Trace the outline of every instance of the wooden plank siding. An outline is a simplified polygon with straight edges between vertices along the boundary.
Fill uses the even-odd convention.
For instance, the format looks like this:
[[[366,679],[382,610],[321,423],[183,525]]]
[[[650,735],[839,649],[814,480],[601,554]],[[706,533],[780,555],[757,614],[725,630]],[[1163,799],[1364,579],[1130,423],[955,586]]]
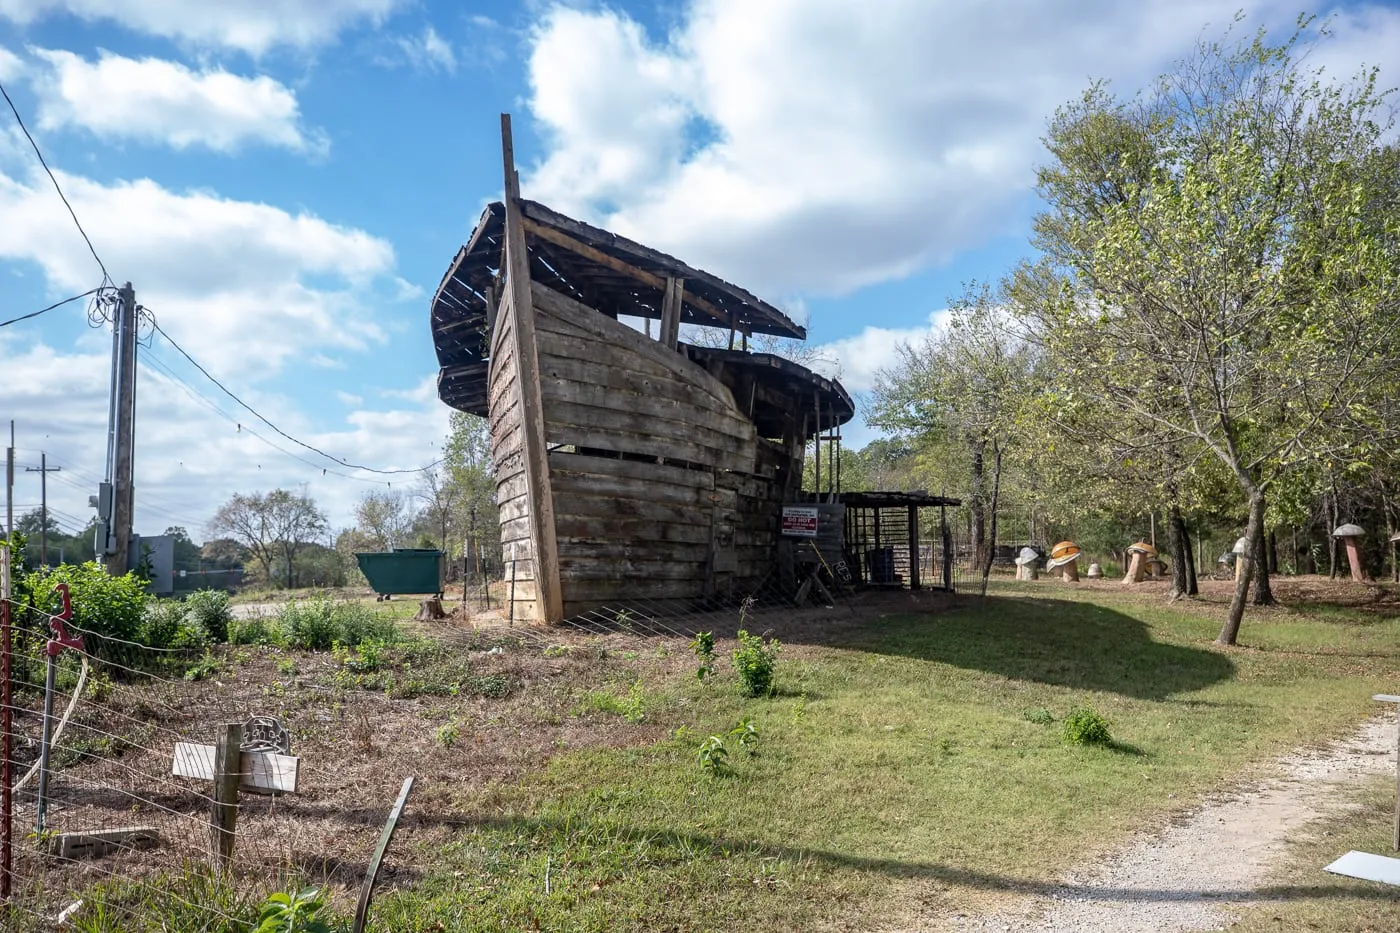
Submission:
[[[633,329],[535,281],[531,289],[540,394],[560,592],[565,616],[647,600],[688,600],[739,594],[771,577],[776,557],[784,479],[794,464],[782,447],[762,438],[725,384],[694,362]],[[489,420],[507,581],[515,562],[516,618],[534,618],[538,597],[529,467],[524,448],[518,352],[526,352],[513,330],[520,325],[508,300],[503,302],[492,337]]]

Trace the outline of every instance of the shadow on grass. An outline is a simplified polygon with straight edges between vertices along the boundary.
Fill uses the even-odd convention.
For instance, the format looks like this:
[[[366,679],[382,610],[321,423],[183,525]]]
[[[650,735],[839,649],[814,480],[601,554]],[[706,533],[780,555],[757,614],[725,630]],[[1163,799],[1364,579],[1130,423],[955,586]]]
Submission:
[[[894,615],[858,629],[843,632],[827,644],[941,663],[1033,682],[1076,689],[1109,692],[1142,699],[1160,700],[1213,685],[1233,677],[1235,666],[1229,658],[1214,650],[1154,641],[1146,624],[1130,615],[1083,601],[1012,597],[990,597],[959,611],[930,615]]]
[[[1282,900],[1338,896],[1389,899],[1395,895],[1388,889],[1366,889],[1340,885],[1276,885],[1192,891],[1175,888],[1129,888],[1037,880],[984,872],[937,862],[874,857],[695,833],[580,820],[577,815],[567,819],[442,816],[418,814],[409,825],[441,825],[499,833],[508,840],[530,838],[537,850],[519,855],[536,857],[555,852],[597,852],[604,861],[610,857],[599,850],[644,849],[652,866],[680,865],[708,858],[727,862],[736,856],[822,864],[829,868],[873,873],[896,879],[929,880],[972,889],[1043,897],[1119,903],[1190,902],[1222,902],[1267,898]],[[587,872],[589,866],[581,860],[574,866]],[[612,851],[612,859],[624,853]]]

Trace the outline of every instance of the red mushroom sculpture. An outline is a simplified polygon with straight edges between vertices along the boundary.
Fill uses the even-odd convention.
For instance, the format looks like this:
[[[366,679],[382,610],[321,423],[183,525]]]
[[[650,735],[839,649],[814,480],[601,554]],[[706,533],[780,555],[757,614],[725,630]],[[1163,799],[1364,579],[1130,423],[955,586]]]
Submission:
[[[1367,582],[1359,550],[1359,541],[1365,534],[1364,529],[1355,524],[1347,523],[1340,526],[1334,530],[1333,536],[1343,541],[1347,554],[1353,581],[1361,583]]]

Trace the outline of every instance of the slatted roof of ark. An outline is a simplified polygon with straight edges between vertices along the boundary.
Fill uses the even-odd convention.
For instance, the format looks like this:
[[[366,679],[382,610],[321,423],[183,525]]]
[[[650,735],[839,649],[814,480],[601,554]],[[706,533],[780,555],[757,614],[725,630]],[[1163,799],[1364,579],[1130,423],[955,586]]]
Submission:
[[[750,292],[655,249],[562,215],[539,203],[522,199],[521,203],[532,279],[614,318],[620,315],[660,319],[667,278],[685,280],[681,323],[805,340],[806,329]],[[470,237],[454,258],[432,301],[431,325],[440,367],[439,396],[453,407],[480,415],[487,414],[486,373],[489,355],[488,296],[499,301],[505,233],[505,212],[502,202],[488,204]]]

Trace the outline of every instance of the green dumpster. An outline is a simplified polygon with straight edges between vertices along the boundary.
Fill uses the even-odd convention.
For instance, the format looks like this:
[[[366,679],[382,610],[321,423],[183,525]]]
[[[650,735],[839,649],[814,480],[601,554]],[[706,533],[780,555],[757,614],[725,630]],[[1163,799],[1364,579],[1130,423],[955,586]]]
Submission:
[[[390,552],[370,552],[356,553],[358,565],[373,590],[381,597],[408,594],[428,594],[441,596],[443,589],[444,554],[438,549],[410,548],[396,548]]]

